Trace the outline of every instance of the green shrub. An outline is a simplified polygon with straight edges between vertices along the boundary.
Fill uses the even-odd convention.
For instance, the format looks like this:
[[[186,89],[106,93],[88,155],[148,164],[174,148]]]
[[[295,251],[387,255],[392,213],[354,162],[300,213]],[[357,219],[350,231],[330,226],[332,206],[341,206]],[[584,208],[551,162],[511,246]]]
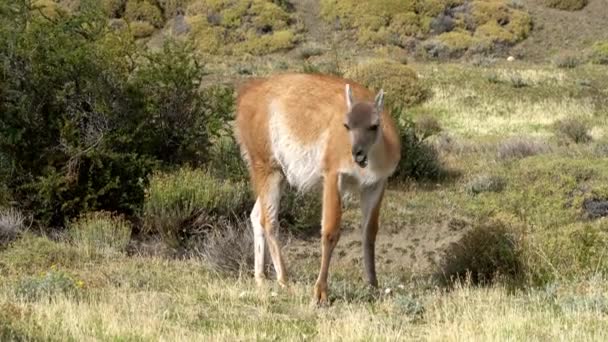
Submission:
[[[402,180],[411,179],[419,181],[426,180],[440,180],[448,175],[440,160],[438,151],[436,147],[428,142],[428,138],[436,134],[441,130],[437,123],[427,122],[428,119],[423,118],[420,124],[415,123],[411,118],[404,110],[399,107],[393,107],[391,113],[396,120],[399,131],[401,143],[401,158],[394,175],[394,178]]]
[[[155,1],[149,0],[128,0],[125,7],[124,18],[130,21],[142,21],[147,22],[153,25],[154,27],[159,28],[164,25],[164,19],[161,11],[156,5]]]
[[[195,40],[199,51],[211,54],[239,54],[248,53],[258,55],[262,55],[281,50],[292,48],[297,40],[292,17],[284,8],[269,0],[239,0],[235,1],[229,0],[195,0],[188,5],[186,21],[191,27],[192,36]]]
[[[552,8],[563,10],[573,11],[582,9],[588,4],[588,0],[544,0],[545,6]]]
[[[173,248],[188,247],[191,236],[204,234],[207,225],[213,227],[214,222],[222,219],[245,216],[253,206],[247,183],[221,180],[212,176],[207,171],[184,168],[172,173],[157,173],[151,179],[143,211],[144,226],[149,231],[159,233],[167,244]]]
[[[593,45],[591,53],[591,61],[596,64],[601,64],[603,65],[608,64],[608,42],[598,42]]]
[[[102,0],[101,3],[102,3],[102,7],[107,13],[110,18],[121,18],[124,14],[126,6],[127,0]]]
[[[191,45],[174,41],[167,41],[161,50],[144,55],[143,62],[133,76],[132,83],[140,93],[139,104],[144,106],[143,110],[131,117],[129,123],[134,136],[130,143],[129,149],[151,156],[170,165],[188,163],[196,167],[207,162],[212,138],[218,134],[232,114],[234,103],[232,88],[217,86],[201,89],[200,82],[204,72]]]
[[[554,128],[559,138],[572,142],[577,143],[586,143],[592,140],[589,134],[589,128],[586,122],[585,123],[582,119],[572,118],[557,121],[554,125]]]
[[[158,0],[158,3],[163,12],[165,18],[171,18],[179,12],[185,12],[187,6],[190,0]]]
[[[439,51],[432,53],[438,57],[442,57],[446,58],[451,57],[456,57],[463,54],[467,50],[474,44],[474,39],[471,34],[465,31],[454,31],[450,32],[447,32],[437,36],[435,44],[440,44],[432,48],[439,49]],[[427,45],[427,51],[429,48]]]
[[[478,223],[457,242],[449,246],[445,253],[440,269],[440,275],[444,281],[450,282],[469,278],[472,283],[482,285],[491,283],[500,278],[518,285],[526,276],[523,245],[521,232],[499,220],[490,220]]]
[[[375,91],[384,90],[387,102],[394,105],[407,107],[422,103],[430,96],[430,90],[419,82],[417,75],[412,69],[405,65],[387,60],[373,60],[363,64],[359,65],[347,71],[346,76],[354,80]]]
[[[468,192],[474,195],[486,192],[501,192],[505,188],[506,184],[506,180],[502,177],[494,175],[488,175],[484,174],[476,177],[469,182],[466,186]]]
[[[153,25],[145,21],[134,21],[128,24],[132,35],[136,38],[145,38],[150,36],[154,33],[155,29]]]
[[[480,52],[507,44],[512,45],[526,38],[531,28],[531,17],[524,11],[502,0],[475,0],[471,1],[453,0],[434,0],[430,1],[408,0],[357,1],[353,0],[321,0],[321,16],[331,24],[338,22],[344,28],[354,32],[359,43],[369,45],[387,44],[406,47],[413,41],[422,41],[421,47],[427,52],[429,57],[437,57],[441,58],[458,57],[468,50]]]
[[[81,295],[84,284],[81,280],[76,280],[66,272],[58,270],[56,267],[52,267],[51,270],[41,275],[31,277],[24,279],[18,284],[15,292],[18,297],[27,301],[35,301],[43,299],[50,299],[53,297],[60,295],[74,298]]]
[[[14,15],[0,21],[0,60],[3,71],[0,75],[0,112],[0,153],[3,165],[9,165],[6,183],[14,200],[33,214],[37,222],[43,226],[60,226],[83,211],[106,210],[132,215],[141,208],[148,175],[154,167],[178,164],[201,165],[207,161],[208,149],[217,130],[232,113],[232,91],[200,90],[203,69],[187,42],[168,41],[159,51],[143,54],[127,31],[108,30],[106,15],[98,9],[88,8],[69,16],[63,16],[51,21],[27,15],[26,8],[11,4]]]
[[[215,140],[210,150],[210,160],[208,164],[209,171],[216,177],[222,179],[226,179],[238,181],[245,181],[249,179],[247,167],[241,156],[240,150],[233,134],[229,133]]]
[[[122,217],[113,215],[107,212],[95,212],[85,214],[70,223],[69,230],[72,240],[77,246],[82,247],[90,253],[93,251],[103,255],[108,255],[125,252],[131,236],[131,224]]]
[[[36,0],[32,2],[32,11],[34,15],[40,15],[46,18],[53,19],[57,18],[67,13],[65,8],[56,2],[49,0]]]

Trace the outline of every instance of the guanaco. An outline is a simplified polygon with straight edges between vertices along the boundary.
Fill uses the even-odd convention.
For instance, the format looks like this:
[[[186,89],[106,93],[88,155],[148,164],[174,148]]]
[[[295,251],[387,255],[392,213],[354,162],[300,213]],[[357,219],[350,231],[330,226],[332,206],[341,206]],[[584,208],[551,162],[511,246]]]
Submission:
[[[247,163],[254,192],[257,198],[250,216],[254,235],[254,271],[256,281],[261,284],[265,278],[264,269],[265,241],[268,246],[279,284],[285,287],[287,280],[286,267],[277,238],[279,205],[284,180],[301,191],[308,191],[316,185],[322,185],[321,249],[322,253],[320,271],[314,289],[314,299],[319,304],[327,302],[327,277],[332,252],[339,239],[342,208],[342,195],[359,192],[361,201],[363,241],[363,257],[368,283],[377,288],[375,264],[375,244],[379,223],[380,208],[388,177],[394,172],[400,159],[400,142],[395,123],[384,107],[384,93],[381,89],[376,96],[360,84],[335,76],[291,73],[247,81],[238,91],[235,133],[243,158]]]

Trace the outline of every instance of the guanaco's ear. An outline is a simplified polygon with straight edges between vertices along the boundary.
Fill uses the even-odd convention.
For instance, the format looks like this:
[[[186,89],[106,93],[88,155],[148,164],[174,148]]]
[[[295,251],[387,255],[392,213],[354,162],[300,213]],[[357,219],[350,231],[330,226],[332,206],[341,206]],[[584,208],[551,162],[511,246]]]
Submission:
[[[346,84],[345,89],[345,95],[347,108],[349,112],[350,112],[354,104],[354,100],[352,90],[350,86],[350,84]]]
[[[382,113],[384,106],[384,93],[382,88],[378,93],[375,98],[375,106],[378,114]]]

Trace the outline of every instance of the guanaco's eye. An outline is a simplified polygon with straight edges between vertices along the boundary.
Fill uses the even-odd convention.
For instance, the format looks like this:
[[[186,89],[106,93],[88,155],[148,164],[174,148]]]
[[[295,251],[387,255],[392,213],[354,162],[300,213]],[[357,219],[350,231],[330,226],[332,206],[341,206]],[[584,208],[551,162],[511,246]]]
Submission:
[[[344,126],[346,129],[346,130],[350,130],[350,126],[349,128],[348,124],[345,123]]]
[[[369,127],[370,132],[371,131],[377,131],[378,129],[378,125],[376,124]]]

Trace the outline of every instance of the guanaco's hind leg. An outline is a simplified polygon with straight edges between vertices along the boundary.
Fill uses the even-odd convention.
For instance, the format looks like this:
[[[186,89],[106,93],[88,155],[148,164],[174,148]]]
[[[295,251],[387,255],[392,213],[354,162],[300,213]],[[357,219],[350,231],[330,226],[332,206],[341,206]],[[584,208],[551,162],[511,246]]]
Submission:
[[[253,230],[254,238],[254,273],[256,281],[260,286],[265,278],[264,270],[265,258],[265,244],[264,229],[262,225],[261,200],[258,196],[250,216],[251,221]]]
[[[278,238],[279,225],[278,224],[278,216],[281,194],[283,177],[280,172],[273,172],[263,175],[256,175],[256,185],[258,197],[251,215],[252,223],[254,231],[255,265],[255,270],[256,281],[261,282],[264,277],[264,236],[266,241],[273,263],[277,276],[277,280],[282,286],[286,285],[287,279],[286,269]]]
[[[362,189],[361,194],[362,226],[363,236],[363,257],[368,283],[376,288],[378,284],[376,275],[375,262],[375,245],[379,224],[379,218],[381,203],[383,196],[386,182],[383,181]]]
[[[338,185],[338,174],[330,174],[325,176],[323,187],[323,199],[322,228],[321,241],[322,255],[320,271],[314,290],[314,298],[319,305],[327,302],[327,283],[329,266],[332,253],[338,241],[340,233],[341,209],[341,200]]]

